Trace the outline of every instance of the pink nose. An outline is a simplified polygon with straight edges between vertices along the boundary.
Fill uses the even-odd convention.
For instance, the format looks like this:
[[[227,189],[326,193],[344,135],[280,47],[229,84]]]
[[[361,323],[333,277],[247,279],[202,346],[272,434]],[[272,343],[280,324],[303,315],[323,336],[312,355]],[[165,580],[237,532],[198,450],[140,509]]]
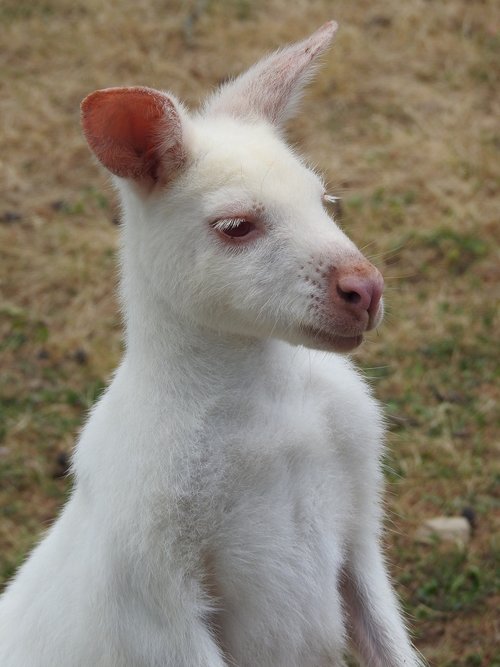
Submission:
[[[332,285],[336,292],[333,296],[334,300],[345,308],[356,317],[361,319],[365,317],[366,312],[368,315],[368,328],[372,327],[375,318],[378,312],[384,286],[383,279],[379,271],[368,263],[367,266],[359,267],[353,270],[337,273]]]

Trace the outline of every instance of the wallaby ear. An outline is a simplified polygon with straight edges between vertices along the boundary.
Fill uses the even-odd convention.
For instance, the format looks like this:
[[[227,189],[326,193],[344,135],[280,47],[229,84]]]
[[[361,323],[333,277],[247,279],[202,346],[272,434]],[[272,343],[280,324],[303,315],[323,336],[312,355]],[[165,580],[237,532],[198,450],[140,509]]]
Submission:
[[[132,87],[130,88],[111,88],[96,91],[85,98],[81,105],[81,112],[83,131],[90,147],[100,162],[112,173],[117,176],[150,183],[170,181],[186,160],[186,153],[183,138],[183,127],[180,107],[173,97],[162,92],[144,87]]]
[[[303,88],[314,74],[317,59],[329,46],[337,30],[337,22],[331,21],[322,26],[307,39],[284,48],[263,59],[233,81],[223,85],[208,101],[203,112],[207,114],[224,114],[244,118],[263,118],[279,126],[291,116],[299,100]]]

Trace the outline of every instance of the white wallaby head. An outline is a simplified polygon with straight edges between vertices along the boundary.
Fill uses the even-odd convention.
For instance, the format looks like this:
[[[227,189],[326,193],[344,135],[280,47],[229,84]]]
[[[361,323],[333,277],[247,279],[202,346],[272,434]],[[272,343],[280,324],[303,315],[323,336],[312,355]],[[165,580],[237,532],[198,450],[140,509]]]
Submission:
[[[382,277],[335,224],[325,208],[325,188],[319,176],[305,166],[280,137],[279,126],[289,116],[320,55],[331,42],[337,26],[331,21],[305,40],[269,56],[212,95],[199,114],[189,114],[171,94],[145,88],[112,88],[91,93],[82,103],[82,123],[88,143],[100,162],[113,174],[122,198],[125,230],[124,283],[135,281],[135,293],[155,304],[156,314],[173,314],[177,320],[225,334],[260,338],[274,336],[296,344],[337,351],[348,351],[360,344],[364,330],[375,327],[382,318]]]

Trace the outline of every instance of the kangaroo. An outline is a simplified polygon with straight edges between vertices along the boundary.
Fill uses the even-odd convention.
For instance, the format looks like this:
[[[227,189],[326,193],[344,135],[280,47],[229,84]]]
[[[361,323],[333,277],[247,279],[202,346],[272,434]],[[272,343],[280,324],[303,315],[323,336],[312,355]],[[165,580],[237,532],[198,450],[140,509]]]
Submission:
[[[346,354],[361,344],[365,332],[379,325],[383,315],[383,278],[332,220],[324,204],[330,198],[321,179],[283,142],[282,129],[338,27],[332,20],[305,40],[273,53],[211,95],[198,113],[190,113],[172,94],[143,87],[102,89],[89,95],[82,103],[82,128],[92,152],[111,175],[122,204],[121,290],[126,332],[126,351],[111,383],[87,419],[73,457],[74,489],[62,513],[8,586],[0,600],[0,665],[9,667],[341,667],[350,645],[362,665],[374,667],[414,667],[423,664],[409,641],[381,553],[383,416],[376,401]]]

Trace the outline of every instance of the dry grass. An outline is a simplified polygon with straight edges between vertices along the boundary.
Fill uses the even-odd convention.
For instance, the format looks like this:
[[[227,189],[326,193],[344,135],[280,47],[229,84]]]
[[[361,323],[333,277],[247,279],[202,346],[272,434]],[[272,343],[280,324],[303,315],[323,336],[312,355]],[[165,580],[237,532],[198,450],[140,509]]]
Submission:
[[[70,483],[58,475],[57,456],[69,452],[79,424],[120,356],[120,318],[115,298],[116,209],[105,178],[94,166],[79,129],[78,104],[90,90],[111,85],[142,84],[172,89],[190,104],[227,75],[237,73],[268,49],[302,36],[333,15],[342,24],[338,39],[304,105],[304,114],[292,123],[290,136],[328,176],[334,192],[342,194],[342,223],[350,234],[383,269],[388,281],[389,316],[386,325],[357,355],[389,412],[388,500],[396,532],[389,530],[388,543],[393,569],[416,632],[416,643],[434,666],[500,666],[498,606],[499,504],[497,355],[499,252],[498,200],[499,174],[499,5],[493,0],[331,2],[317,0],[288,3],[283,0],[137,1],[4,0],[0,5],[2,55],[0,84],[2,201],[0,211],[1,297],[0,508],[0,576],[5,580],[61,505]],[[414,542],[414,530],[422,519],[439,514],[459,514],[467,506],[475,511],[478,525],[466,552],[443,546],[425,547]]]

